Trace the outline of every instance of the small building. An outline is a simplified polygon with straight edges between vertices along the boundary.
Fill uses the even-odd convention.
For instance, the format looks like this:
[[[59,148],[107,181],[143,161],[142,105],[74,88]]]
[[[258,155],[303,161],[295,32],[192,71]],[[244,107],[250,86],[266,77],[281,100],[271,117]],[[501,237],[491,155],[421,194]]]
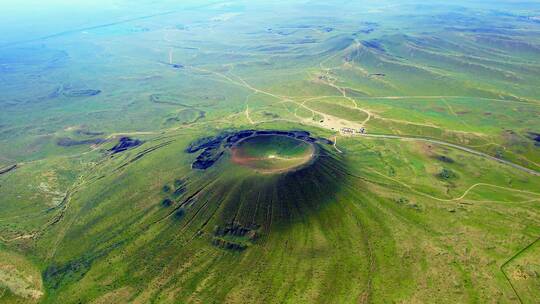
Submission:
[[[345,127],[343,128],[341,128],[340,131],[345,134],[353,134],[355,133],[354,129]]]

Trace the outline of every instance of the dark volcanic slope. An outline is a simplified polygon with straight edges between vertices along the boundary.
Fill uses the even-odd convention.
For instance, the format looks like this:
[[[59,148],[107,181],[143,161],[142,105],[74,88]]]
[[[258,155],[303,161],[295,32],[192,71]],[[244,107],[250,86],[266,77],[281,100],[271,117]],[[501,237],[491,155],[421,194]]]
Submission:
[[[171,208],[170,216],[181,210],[188,217],[193,209],[197,211],[189,222],[204,221],[205,225],[219,228],[237,225],[244,227],[256,227],[258,233],[267,233],[274,226],[281,227],[317,211],[323,205],[331,201],[332,196],[346,183],[347,171],[342,158],[328,149],[307,132],[301,131],[286,132],[280,131],[259,131],[247,130],[197,141],[186,150],[191,153],[204,149],[193,164],[194,171],[186,178],[181,187],[189,190],[167,208]],[[310,164],[300,169],[276,174],[258,174],[254,171],[231,162],[229,148],[238,141],[253,136],[266,136],[274,134],[301,139],[316,145],[318,154]],[[201,166],[201,156],[205,157],[207,163],[213,164],[224,155],[225,158],[214,166]],[[208,155],[217,155],[217,157],[208,159]],[[208,170],[198,172],[203,167]]]
[[[197,195],[197,202],[213,202],[219,209],[218,216],[220,224],[237,222],[248,225],[261,225],[266,230],[270,229],[271,224],[281,225],[316,211],[320,205],[327,203],[334,193],[342,187],[347,171],[341,163],[341,159],[324,148],[320,148],[318,157],[312,164],[299,170],[273,175],[261,175],[228,163],[216,168],[216,173],[210,173],[210,182],[208,188],[201,187],[202,192]],[[212,212],[210,207],[208,212]]]

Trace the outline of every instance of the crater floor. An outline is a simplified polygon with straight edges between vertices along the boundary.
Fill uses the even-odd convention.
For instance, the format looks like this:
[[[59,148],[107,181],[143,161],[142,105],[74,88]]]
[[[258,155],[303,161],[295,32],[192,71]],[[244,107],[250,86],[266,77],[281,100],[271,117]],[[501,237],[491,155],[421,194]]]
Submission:
[[[309,164],[316,156],[316,149],[313,144],[300,139],[281,135],[258,135],[244,139],[237,143],[232,149],[232,155],[231,159],[233,163],[251,168],[261,173],[269,174],[276,173],[280,173],[295,170]]]

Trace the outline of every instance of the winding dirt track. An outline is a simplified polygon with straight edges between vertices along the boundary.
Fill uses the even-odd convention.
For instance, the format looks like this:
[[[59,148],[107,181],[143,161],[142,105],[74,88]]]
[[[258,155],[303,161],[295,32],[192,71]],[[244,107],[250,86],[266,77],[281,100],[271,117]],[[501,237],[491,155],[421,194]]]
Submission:
[[[438,140],[428,138],[420,137],[379,134],[363,134],[359,136],[367,137],[419,141],[423,141],[450,147],[476,155],[481,157],[507,165],[513,168],[536,176],[540,176],[540,172],[533,169],[527,168],[509,161],[497,158],[485,153],[462,146]],[[331,116],[325,113],[320,112],[310,108],[304,103],[297,102],[292,98],[285,96],[280,96],[254,87],[238,76],[239,81],[234,80],[227,76],[221,73],[199,68],[192,67],[193,70],[210,73],[225,79],[236,85],[246,88],[256,93],[263,94],[280,100],[281,101],[292,102],[312,112],[323,116],[325,119]],[[354,99],[346,95],[346,93],[343,88],[332,83],[328,84],[339,91],[343,97],[351,101],[355,104],[354,108],[365,112],[368,116],[361,124],[354,124],[344,119],[340,119],[341,121],[345,121],[351,124],[352,127],[357,128],[365,126],[372,116],[372,113],[364,109],[358,107]],[[247,105],[245,114],[251,124],[255,123],[249,116],[249,109]],[[321,127],[328,129],[334,130],[337,128],[322,124]],[[324,71],[328,72],[329,68],[325,68],[323,65],[324,61],[320,63],[320,68]],[[387,98],[391,99],[400,97],[387,96],[381,98]],[[436,96],[439,97],[447,97],[445,96]],[[337,151],[338,149],[335,145]]]
[[[376,134],[362,134],[358,136],[376,138],[393,139],[413,141],[420,141],[427,142],[450,147],[473,154],[481,157],[501,163],[522,171],[536,176],[540,176],[540,172],[529,168],[527,168],[509,161],[497,158],[485,153],[462,146],[438,140],[431,139],[422,137],[412,137],[394,135]]]

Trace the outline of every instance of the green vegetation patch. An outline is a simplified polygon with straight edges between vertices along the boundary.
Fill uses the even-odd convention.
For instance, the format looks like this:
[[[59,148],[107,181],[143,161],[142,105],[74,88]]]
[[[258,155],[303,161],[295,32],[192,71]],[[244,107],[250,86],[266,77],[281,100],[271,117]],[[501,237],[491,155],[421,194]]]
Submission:
[[[177,123],[182,124],[188,124],[196,122],[201,119],[205,117],[205,112],[203,111],[192,108],[189,108],[181,110],[178,113],[172,117],[167,118],[165,122],[167,124]]]
[[[355,122],[362,122],[368,117],[366,113],[358,109],[334,103],[327,102],[323,101],[310,101],[306,103],[309,107],[311,109],[327,114]]]

